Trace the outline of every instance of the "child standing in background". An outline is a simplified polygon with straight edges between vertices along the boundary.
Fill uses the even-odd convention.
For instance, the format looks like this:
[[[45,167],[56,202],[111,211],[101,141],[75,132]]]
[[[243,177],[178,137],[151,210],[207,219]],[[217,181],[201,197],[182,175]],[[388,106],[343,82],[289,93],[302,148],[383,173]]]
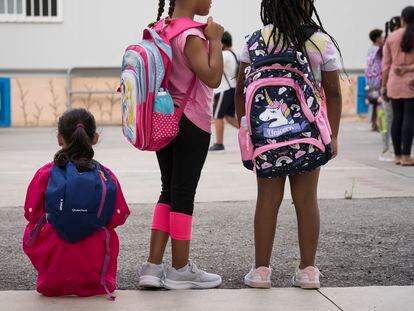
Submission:
[[[366,84],[367,102],[371,107],[372,111],[371,118],[371,127],[373,131],[378,131],[378,114],[381,84],[381,69],[382,53],[382,49],[384,42],[383,31],[379,29],[376,29],[370,32],[369,37],[372,42],[372,45],[369,50],[368,55],[367,66],[365,70]]]
[[[233,42],[231,34],[229,32],[225,32],[222,37],[223,51],[223,62],[224,64],[223,77],[219,88],[215,90],[214,101],[214,118],[216,133],[216,141],[210,149],[210,151],[216,152],[225,151],[224,138],[225,121],[235,128],[239,127],[235,114],[235,105],[234,101],[235,93],[235,89],[237,82],[237,78],[239,66],[239,61],[237,56],[232,49]]]
[[[139,272],[139,287],[148,287],[159,288],[164,286],[169,289],[212,288],[219,286],[222,281],[219,275],[207,273],[199,269],[189,258],[194,200],[199,179],[208,151],[211,133],[212,107],[213,88],[217,88],[220,84],[223,70],[223,63],[221,39],[224,29],[210,18],[204,31],[200,28],[194,28],[183,32],[171,41],[173,53],[173,62],[169,90],[176,105],[182,106],[189,86],[196,77],[195,87],[186,106],[180,124],[179,134],[169,145],[157,152],[157,157],[161,172],[162,188],[161,195],[154,211],[150,247],[148,261],[141,268]],[[168,15],[169,19],[165,20],[167,28],[169,23],[174,24],[186,19],[194,19],[195,15],[205,16],[209,14],[212,0],[170,0]],[[172,248],[172,268],[165,269],[163,263],[165,249],[170,236]],[[165,0],[160,0],[157,20],[159,21],[164,11]]]

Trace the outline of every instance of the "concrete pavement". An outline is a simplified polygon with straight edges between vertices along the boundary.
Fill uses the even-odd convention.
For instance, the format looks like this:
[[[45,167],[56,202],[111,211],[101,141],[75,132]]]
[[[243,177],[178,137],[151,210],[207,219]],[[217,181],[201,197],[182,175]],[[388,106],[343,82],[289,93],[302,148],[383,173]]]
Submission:
[[[354,189],[353,198],[398,197],[412,196],[414,188],[414,168],[403,168],[390,163],[382,163],[377,161],[381,148],[380,134],[369,131],[367,124],[360,122],[343,121],[340,143],[340,157],[328,165],[322,170],[319,195],[320,199],[343,199],[346,191]],[[28,182],[39,167],[52,159],[57,150],[55,129],[0,129],[0,193],[1,199],[0,206],[22,206]],[[101,141],[96,147],[96,158],[116,172],[120,180],[129,203],[154,203],[159,196],[160,179],[158,167],[154,153],[140,152],[130,146],[122,136],[118,127],[103,127]],[[199,202],[246,201],[255,200],[256,194],[255,176],[241,166],[235,130],[229,128],[226,132],[226,144],[227,152],[223,154],[209,154],[201,180],[196,199]],[[290,191],[287,186],[287,198]]]
[[[322,170],[319,194],[321,199],[322,225],[319,264],[325,276],[323,285],[335,288],[325,288],[318,292],[279,288],[266,291],[245,290],[229,290],[224,288],[243,288],[242,278],[252,260],[253,250],[252,220],[256,193],[254,176],[241,167],[234,129],[226,132],[226,154],[209,154],[198,192],[192,255],[202,267],[223,274],[224,283],[221,290],[182,292],[156,292],[118,291],[118,302],[111,304],[101,297],[82,299],[67,298],[47,299],[31,291],[12,291],[18,289],[34,289],[35,273],[19,247],[24,224],[21,211],[27,185],[37,168],[52,158],[57,149],[54,129],[0,129],[0,218],[4,220],[0,226],[0,291],[0,310],[8,310],[83,310],[96,308],[122,310],[159,310],[167,308],[174,310],[391,310],[414,310],[414,304],[414,234],[413,228],[414,210],[414,168],[402,168],[390,163],[381,163],[377,161],[381,146],[380,134],[370,132],[367,123],[344,121],[341,134],[340,157]],[[97,159],[115,171],[122,184],[133,213],[126,226],[119,230],[121,244],[119,283],[121,289],[136,290],[135,265],[145,259],[152,205],[159,194],[159,173],[154,154],[139,152],[127,144],[116,127],[104,127],[102,131],[102,139],[96,150]],[[275,271],[272,281],[275,287],[287,287],[298,258],[295,215],[287,191],[286,200],[282,208],[272,263]],[[348,286],[370,286],[374,285],[387,287],[336,288]],[[345,192],[352,193],[353,200],[344,200]],[[407,287],[392,287],[392,285],[404,285]]]
[[[296,289],[282,289],[260,290],[247,289],[243,290],[173,291],[158,292],[152,291],[117,291],[117,300],[113,302],[108,301],[103,297],[81,298],[66,297],[60,298],[45,298],[34,292],[17,291],[13,292],[0,292],[0,300],[3,311],[54,311],[58,309],[67,311],[112,310],[141,310],[150,311],[154,310],[207,311],[226,311],[230,310],[247,311],[257,310],[264,311],[335,311],[339,310],[352,311],[410,311],[414,303],[414,287],[371,287],[367,288],[326,288],[319,291],[307,291]]]

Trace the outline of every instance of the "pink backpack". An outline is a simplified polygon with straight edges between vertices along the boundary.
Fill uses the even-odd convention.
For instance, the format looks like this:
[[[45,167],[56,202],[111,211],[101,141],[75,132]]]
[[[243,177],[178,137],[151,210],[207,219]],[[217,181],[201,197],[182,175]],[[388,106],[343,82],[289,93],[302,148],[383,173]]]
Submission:
[[[122,124],[123,134],[132,145],[141,150],[152,151],[160,150],[171,142],[177,136],[179,129],[179,123],[187,103],[194,89],[196,81],[196,75],[190,84],[183,104],[179,107],[175,105],[168,90],[169,78],[173,60],[172,55],[171,40],[183,32],[192,28],[205,27],[205,25],[186,18],[172,19],[168,25],[163,18],[153,27],[144,30],[143,41],[136,45],[129,46],[126,50],[123,59],[120,91],[122,96]]]

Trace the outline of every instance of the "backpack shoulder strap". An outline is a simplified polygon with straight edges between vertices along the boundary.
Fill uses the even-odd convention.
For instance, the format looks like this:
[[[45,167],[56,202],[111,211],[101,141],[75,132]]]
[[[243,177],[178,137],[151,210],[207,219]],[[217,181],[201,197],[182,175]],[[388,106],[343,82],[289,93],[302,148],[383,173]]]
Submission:
[[[158,22],[156,24],[153,28],[158,32],[163,32],[167,40],[171,41],[172,40],[183,32],[190,29],[195,28],[199,28],[204,29],[207,25],[204,23],[200,23],[192,20],[188,18],[180,18],[176,19],[170,19],[170,23],[166,23],[166,19],[162,19]]]
[[[247,46],[249,52],[250,58],[252,62],[255,62],[258,57],[260,57],[264,56],[268,54],[267,49],[266,43],[262,35],[262,30],[258,30],[251,35],[246,38]]]

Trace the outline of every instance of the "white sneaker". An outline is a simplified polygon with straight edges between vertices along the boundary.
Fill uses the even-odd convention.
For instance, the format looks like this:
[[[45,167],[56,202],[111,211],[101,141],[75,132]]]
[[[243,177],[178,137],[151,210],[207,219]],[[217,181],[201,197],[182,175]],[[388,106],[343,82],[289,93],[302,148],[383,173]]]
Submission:
[[[167,271],[165,281],[165,288],[170,289],[209,289],[218,287],[222,283],[222,279],[219,275],[208,273],[199,269],[193,262],[189,261],[188,265],[178,270],[170,267]]]
[[[246,276],[245,275],[244,281],[245,285],[246,285],[252,288],[260,288],[267,289],[271,288],[271,276],[272,272],[271,268],[267,267],[260,267],[256,269],[254,265]]]
[[[388,151],[386,152],[385,152],[380,155],[378,160],[382,162],[394,162],[395,159],[393,154],[389,151]]]
[[[293,286],[302,288],[303,289],[318,289],[321,287],[320,284],[320,278],[321,274],[318,268],[311,266],[308,267],[304,269],[299,269],[293,277],[292,282]]]
[[[138,271],[139,287],[144,288],[163,288],[164,286],[165,271],[164,266],[163,264],[158,265],[150,263],[146,262],[148,263],[143,264],[140,270]]]

